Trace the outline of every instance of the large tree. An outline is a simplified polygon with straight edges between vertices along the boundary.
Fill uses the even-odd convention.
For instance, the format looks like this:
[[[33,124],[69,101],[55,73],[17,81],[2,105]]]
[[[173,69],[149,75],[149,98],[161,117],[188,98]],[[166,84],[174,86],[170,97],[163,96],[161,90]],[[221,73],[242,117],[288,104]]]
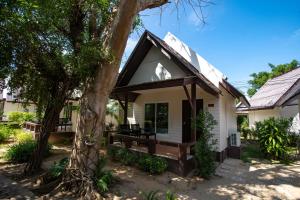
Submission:
[[[78,121],[77,131],[68,169],[63,180],[67,183],[71,183],[73,180],[74,186],[80,189],[81,194],[88,198],[92,196],[93,185],[91,181],[84,181],[81,177],[86,177],[86,180],[90,180],[94,175],[99,157],[100,140],[102,132],[104,128],[103,123],[105,119],[105,110],[108,98],[116,82],[119,68],[121,60],[132,25],[138,13],[146,9],[156,8],[168,3],[168,0],[122,0],[112,7],[112,14],[108,24],[103,33],[104,49],[109,51],[113,58],[111,62],[105,61],[101,62],[98,66],[95,66],[95,78],[85,86],[83,95],[80,104],[80,117]],[[196,8],[202,9],[202,3],[208,1],[196,0],[190,0],[188,1],[173,1],[174,5],[178,6],[181,2],[186,3]],[[77,180],[73,177],[78,177]]]
[[[250,85],[250,87],[247,92],[250,97],[254,95],[257,91],[260,88],[270,79],[271,79],[280,75],[288,72],[298,67],[299,67],[299,63],[297,60],[293,60],[289,63],[276,65],[270,64],[269,63],[269,68],[270,66],[271,70],[270,72],[264,71],[256,73],[251,74],[252,80],[248,81],[248,82]]]
[[[54,131],[61,111],[67,99],[71,96],[75,89],[81,89],[83,85],[88,85],[96,72],[98,67],[102,61],[109,62],[113,59],[108,50],[104,51],[102,38],[101,36],[105,26],[110,18],[113,2],[106,0],[91,1],[71,0],[47,0],[43,1],[33,0],[21,0],[17,1],[2,1],[0,4],[0,73],[0,78],[8,78],[8,85],[11,90],[18,90],[21,99],[35,103],[38,109],[38,113],[42,116],[42,124],[37,147],[33,154],[32,158],[26,168],[26,173],[36,173],[40,168],[50,132]]]

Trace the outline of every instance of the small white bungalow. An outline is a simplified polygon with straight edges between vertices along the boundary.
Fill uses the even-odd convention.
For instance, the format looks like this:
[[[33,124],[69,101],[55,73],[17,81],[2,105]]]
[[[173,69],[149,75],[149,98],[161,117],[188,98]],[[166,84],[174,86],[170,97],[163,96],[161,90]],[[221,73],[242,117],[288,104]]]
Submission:
[[[267,81],[249,100],[251,107],[247,109],[241,102],[237,107],[237,114],[243,114],[248,115],[249,121],[249,126],[254,127],[256,122],[264,120],[271,117],[277,117],[292,118],[293,120],[292,128],[291,130],[297,133],[300,129],[299,113],[300,109],[299,103],[300,99],[300,68],[296,68],[296,69]]]
[[[154,151],[156,155],[165,156],[172,160],[182,161],[180,166],[172,170],[178,173],[185,174],[191,169],[189,160],[194,157],[190,148],[198,137],[202,137],[192,128],[192,121],[200,110],[204,110],[210,112],[218,122],[213,131],[214,137],[217,141],[216,147],[217,155],[217,160],[222,161],[228,156],[239,156],[240,139],[237,129],[235,100],[238,99],[245,105],[249,105],[247,99],[227,81],[227,77],[189,47],[169,32],[163,40],[148,31],[145,31],[132,53],[120,74],[116,85],[111,95],[111,97],[119,101],[124,110],[124,123],[139,124],[142,128],[151,127],[152,131],[156,134],[156,139]],[[132,110],[128,112],[128,102],[132,102]],[[230,135],[232,140],[228,143]],[[127,113],[131,113],[129,117]]]

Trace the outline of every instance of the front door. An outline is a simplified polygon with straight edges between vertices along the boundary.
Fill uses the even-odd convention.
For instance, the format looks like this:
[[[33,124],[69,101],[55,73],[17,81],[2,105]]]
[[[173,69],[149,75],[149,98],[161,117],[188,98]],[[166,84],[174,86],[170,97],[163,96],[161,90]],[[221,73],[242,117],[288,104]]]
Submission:
[[[182,142],[184,143],[191,142],[191,133],[192,129],[191,128],[192,124],[191,117],[192,119],[191,112],[191,108],[190,104],[188,100],[183,100],[182,103]],[[203,100],[201,99],[197,99],[196,104],[196,112],[198,116],[199,112],[203,110]],[[197,131],[197,140],[198,138],[199,133]]]

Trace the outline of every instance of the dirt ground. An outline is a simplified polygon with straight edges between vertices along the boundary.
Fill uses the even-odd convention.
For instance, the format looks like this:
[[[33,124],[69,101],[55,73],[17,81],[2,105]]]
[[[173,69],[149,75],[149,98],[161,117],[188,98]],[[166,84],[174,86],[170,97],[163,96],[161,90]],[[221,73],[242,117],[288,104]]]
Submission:
[[[244,163],[240,160],[234,159],[228,159],[220,165],[219,165],[215,176],[209,180],[193,177],[180,177],[172,173],[168,172],[161,175],[153,176],[147,174],[133,167],[122,166],[118,163],[113,162],[109,162],[107,168],[112,170],[117,180],[106,198],[115,200],[120,199],[141,199],[141,192],[160,191],[161,196],[168,190],[175,193],[180,200],[213,199],[300,199],[300,161],[290,165],[276,164],[271,164],[267,161],[254,161],[251,163]],[[35,177],[31,178],[21,176],[23,165],[12,165],[2,162],[0,165],[0,199],[15,197],[17,199],[30,199],[39,198],[29,191],[34,185],[33,181]],[[43,167],[48,168],[55,161],[57,161],[66,156],[70,153],[70,147],[56,146],[53,155],[45,160]],[[28,196],[28,198],[20,198],[20,193]],[[13,196],[8,194],[13,192]],[[7,183],[4,187],[3,183]]]

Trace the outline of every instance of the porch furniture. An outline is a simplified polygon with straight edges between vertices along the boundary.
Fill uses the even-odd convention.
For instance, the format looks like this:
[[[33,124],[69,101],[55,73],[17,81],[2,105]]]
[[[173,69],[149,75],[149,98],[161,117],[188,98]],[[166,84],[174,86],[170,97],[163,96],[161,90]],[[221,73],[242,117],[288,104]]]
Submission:
[[[131,127],[131,133],[133,136],[140,137],[142,133],[142,129],[141,129],[139,124],[132,124]]]
[[[141,136],[145,136],[148,141],[150,138],[150,136],[154,136],[155,143],[156,141],[156,133],[152,132],[145,132],[141,133]]]
[[[130,135],[131,131],[130,126],[127,124],[120,124],[119,127],[119,134],[124,135]]]

